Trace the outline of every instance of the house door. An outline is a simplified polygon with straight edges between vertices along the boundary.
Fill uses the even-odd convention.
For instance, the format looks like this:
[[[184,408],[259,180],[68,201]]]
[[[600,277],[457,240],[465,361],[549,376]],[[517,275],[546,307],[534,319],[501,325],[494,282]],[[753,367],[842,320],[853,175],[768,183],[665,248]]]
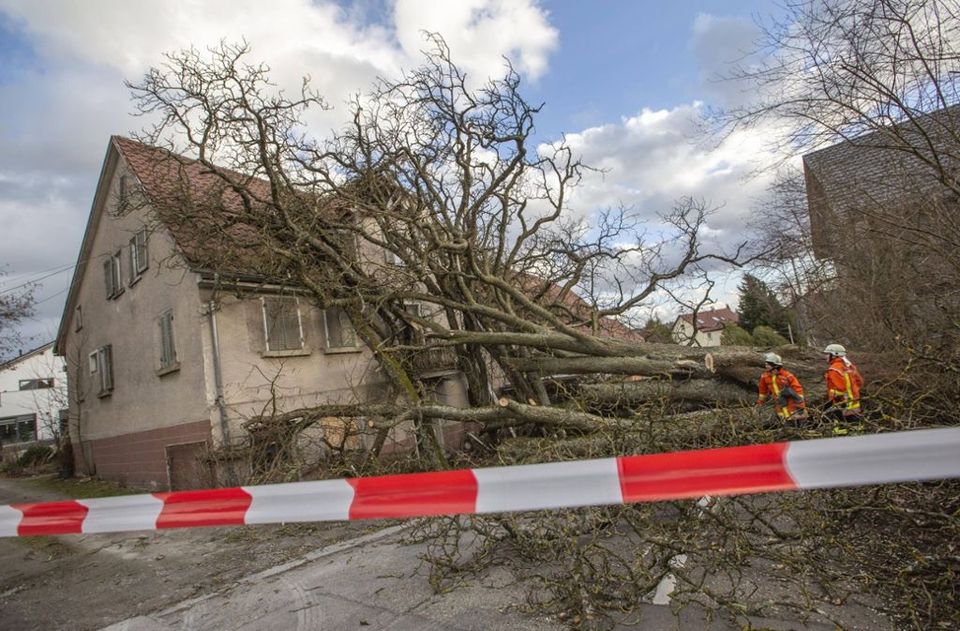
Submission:
[[[210,466],[203,461],[203,456],[208,444],[204,441],[196,442],[171,445],[165,447],[170,486],[171,490],[182,490],[203,488],[209,486],[211,481]]]

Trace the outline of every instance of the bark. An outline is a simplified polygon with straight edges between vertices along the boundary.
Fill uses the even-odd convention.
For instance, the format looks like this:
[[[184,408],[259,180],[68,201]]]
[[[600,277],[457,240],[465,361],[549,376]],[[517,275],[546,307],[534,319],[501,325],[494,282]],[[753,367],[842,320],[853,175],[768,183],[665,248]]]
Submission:
[[[618,405],[634,406],[638,404],[658,402],[669,403],[684,403],[715,406],[740,406],[750,401],[755,395],[741,387],[713,379],[694,379],[685,381],[653,380],[618,383],[586,384],[581,387],[582,400],[586,404]]]
[[[646,357],[603,357],[582,356],[578,357],[527,357],[510,359],[509,363],[518,371],[535,373],[540,375],[569,374],[620,374],[650,376],[687,376],[694,375],[704,377],[709,376],[709,372],[702,366],[688,359],[654,359]]]

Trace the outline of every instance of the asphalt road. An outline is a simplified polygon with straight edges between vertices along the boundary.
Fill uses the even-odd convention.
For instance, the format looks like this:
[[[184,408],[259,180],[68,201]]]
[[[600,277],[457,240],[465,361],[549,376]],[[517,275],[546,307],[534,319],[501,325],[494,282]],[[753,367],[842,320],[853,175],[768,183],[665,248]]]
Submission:
[[[403,526],[386,526],[381,522],[352,522],[345,524],[189,529],[154,532],[52,537],[0,538],[0,630],[51,629],[127,631],[305,629],[472,631],[568,629],[569,621],[556,617],[520,612],[529,588],[517,583],[513,574],[505,567],[495,567],[446,593],[434,593],[422,558],[426,545],[403,543]],[[638,626],[614,625],[615,629],[732,631],[744,627],[688,606],[677,615],[665,604],[642,603],[626,621]],[[56,499],[24,487],[21,482],[0,479],[0,503]],[[809,621],[750,619],[753,629],[831,631],[836,627]],[[877,629],[876,621],[863,619],[849,628]]]

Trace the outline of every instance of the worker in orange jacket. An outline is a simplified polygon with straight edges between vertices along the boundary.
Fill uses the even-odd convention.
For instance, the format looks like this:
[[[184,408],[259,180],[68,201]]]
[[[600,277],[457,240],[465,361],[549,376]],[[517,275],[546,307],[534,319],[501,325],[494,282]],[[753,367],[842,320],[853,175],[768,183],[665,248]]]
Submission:
[[[860,398],[860,390],[863,383],[863,379],[857,368],[846,356],[846,348],[839,344],[833,343],[826,346],[822,352],[828,356],[829,365],[825,375],[827,394],[827,399],[829,406],[827,414],[832,416],[836,420],[850,420],[859,421],[862,417]]]
[[[784,368],[781,356],[771,352],[764,355],[766,371],[761,375],[758,386],[758,397],[756,405],[761,406],[769,401],[773,402],[777,417],[782,420],[804,421],[808,418],[803,388],[796,376]]]

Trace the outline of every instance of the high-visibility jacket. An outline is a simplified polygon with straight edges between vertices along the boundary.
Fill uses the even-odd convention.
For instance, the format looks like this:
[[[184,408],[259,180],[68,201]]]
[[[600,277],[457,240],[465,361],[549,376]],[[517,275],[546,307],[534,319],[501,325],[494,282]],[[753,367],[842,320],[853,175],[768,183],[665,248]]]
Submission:
[[[836,408],[842,410],[844,416],[859,416],[861,412],[860,397],[860,390],[864,380],[855,365],[841,357],[835,357],[830,363],[825,375],[828,401]]]
[[[758,396],[757,405],[763,405],[768,399],[772,398],[777,416],[786,419],[798,411],[805,411],[806,407],[803,388],[796,376],[784,368],[765,371],[760,378],[758,386]]]

